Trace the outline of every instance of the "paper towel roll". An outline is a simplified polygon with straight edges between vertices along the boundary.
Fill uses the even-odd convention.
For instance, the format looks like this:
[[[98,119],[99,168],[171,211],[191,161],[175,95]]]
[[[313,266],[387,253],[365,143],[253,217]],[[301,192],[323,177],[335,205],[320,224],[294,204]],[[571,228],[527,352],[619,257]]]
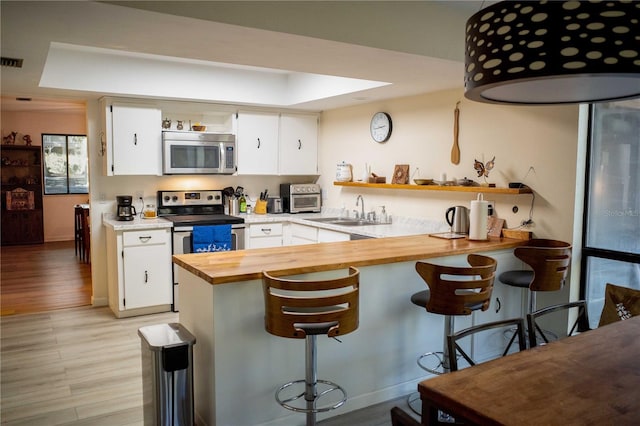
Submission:
[[[469,240],[487,240],[488,203],[488,202],[483,200],[483,194],[478,194],[477,200],[471,201],[470,206],[470,223]]]

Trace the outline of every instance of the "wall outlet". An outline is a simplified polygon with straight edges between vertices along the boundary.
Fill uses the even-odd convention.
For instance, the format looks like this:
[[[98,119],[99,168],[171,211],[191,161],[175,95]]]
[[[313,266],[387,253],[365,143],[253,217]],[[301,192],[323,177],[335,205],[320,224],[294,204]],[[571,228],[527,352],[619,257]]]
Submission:
[[[138,201],[144,198],[144,194],[142,190],[138,190],[136,191],[135,192],[135,197],[134,201]]]
[[[495,206],[496,205],[495,201],[487,201],[488,205],[488,214],[489,216],[493,216],[496,215]]]

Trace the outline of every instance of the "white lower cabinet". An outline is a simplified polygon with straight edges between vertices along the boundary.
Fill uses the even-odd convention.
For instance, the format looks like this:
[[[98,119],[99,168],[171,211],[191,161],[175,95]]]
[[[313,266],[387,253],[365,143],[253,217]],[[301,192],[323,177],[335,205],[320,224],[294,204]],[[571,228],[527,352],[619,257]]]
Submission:
[[[318,229],[318,233],[317,242],[320,243],[327,242],[331,242],[350,241],[350,234],[331,230],[323,229]]]
[[[250,249],[257,248],[279,247],[283,245],[283,223],[271,223],[266,223],[250,224],[248,228],[248,239],[246,247]]]
[[[109,306],[117,317],[123,317],[150,313],[167,311],[171,309],[173,287],[172,282],[171,233],[169,228],[158,229],[123,231],[107,230],[107,262],[108,272]]]
[[[291,245],[295,245],[314,244],[318,242],[318,228],[310,226],[303,225],[295,223],[292,223],[290,227],[291,233]]]

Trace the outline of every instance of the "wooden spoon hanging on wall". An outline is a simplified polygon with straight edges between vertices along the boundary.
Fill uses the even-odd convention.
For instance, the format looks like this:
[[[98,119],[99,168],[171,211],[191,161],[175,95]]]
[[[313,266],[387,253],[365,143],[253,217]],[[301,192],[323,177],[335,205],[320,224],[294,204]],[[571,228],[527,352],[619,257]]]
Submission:
[[[453,146],[451,152],[451,162],[454,164],[460,164],[460,150],[458,142],[459,130],[459,116],[460,112],[458,106],[460,102],[457,102],[454,112],[454,126],[453,131],[454,137]]]

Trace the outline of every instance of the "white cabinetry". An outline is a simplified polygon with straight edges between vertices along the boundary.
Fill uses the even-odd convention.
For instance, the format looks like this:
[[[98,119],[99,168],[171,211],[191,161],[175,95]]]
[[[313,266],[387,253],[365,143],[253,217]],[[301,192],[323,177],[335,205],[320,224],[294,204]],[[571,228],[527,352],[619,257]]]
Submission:
[[[279,159],[279,173],[283,175],[313,175],[318,173],[318,137],[317,133],[318,119],[316,115],[290,114],[282,114],[280,118]]]
[[[278,173],[278,137],[279,115],[271,113],[247,112],[239,112],[237,116],[237,128],[238,174],[255,175],[274,175]]]
[[[278,247],[283,245],[283,223],[272,223],[261,223],[248,225],[248,241],[246,245],[249,249],[257,248]]]
[[[314,244],[318,242],[318,228],[312,226],[308,226],[295,223],[292,223],[290,227],[291,233],[291,245],[295,245]]]
[[[318,173],[318,139],[317,135],[318,127],[318,120],[317,115],[307,114],[280,114],[264,112],[240,112],[237,115],[236,127],[238,156],[238,175],[313,175]]]
[[[318,229],[317,243],[329,242],[350,241],[350,234],[331,230],[324,229]]]
[[[171,239],[170,228],[157,229],[122,231],[107,230],[107,263],[109,298],[109,306],[117,317],[123,317],[148,313],[169,311],[171,307],[173,286],[172,282]]]
[[[152,106],[147,106],[115,104],[103,99],[102,104],[105,114],[104,127],[103,131],[104,145],[102,152],[104,156],[104,174],[109,176],[116,175],[162,175],[162,127],[161,110]]]

